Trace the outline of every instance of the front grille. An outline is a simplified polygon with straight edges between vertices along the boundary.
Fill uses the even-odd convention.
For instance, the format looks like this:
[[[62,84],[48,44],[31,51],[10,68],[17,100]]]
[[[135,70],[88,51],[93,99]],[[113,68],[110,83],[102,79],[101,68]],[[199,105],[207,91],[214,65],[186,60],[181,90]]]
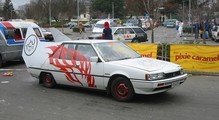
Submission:
[[[177,72],[167,73],[165,74],[165,78],[170,78],[175,77],[181,75],[180,72],[181,71],[175,71]]]

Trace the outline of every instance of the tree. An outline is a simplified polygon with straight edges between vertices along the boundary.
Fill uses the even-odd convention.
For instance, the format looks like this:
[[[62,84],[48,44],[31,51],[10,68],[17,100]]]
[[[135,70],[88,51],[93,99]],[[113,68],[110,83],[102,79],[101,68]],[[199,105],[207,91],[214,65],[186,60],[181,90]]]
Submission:
[[[26,18],[30,18],[40,20],[46,20],[49,24],[50,16],[50,4],[51,6],[51,18],[57,21],[66,19],[66,18],[70,20],[72,18],[76,18],[77,16],[77,0],[31,0],[30,4],[26,4],[23,8],[22,6],[22,11],[26,12],[25,13]],[[79,0],[79,2],[80,14],[84,14],[86,10],[85,3],[85,1],[83,0]]]
[[[113,10],[113,6],[114,8],[114,17],[117,18],[123,18],[124,14],[124,0],[91,0],[91,6],[90,10],[91,9],[90,13],[93,18],[98,18],[100,17],[105,18],[110,14],[112,14]],[[96,13],[102,13],[100,14],[96,15],[98,14]]]
[[[12,4],[11,0],[5,0],[5,2],[3,8],[3,15],[6,20],[12,19],[14,15],[14,19],[16,15],[16,14],[14,10],[13,3]]]

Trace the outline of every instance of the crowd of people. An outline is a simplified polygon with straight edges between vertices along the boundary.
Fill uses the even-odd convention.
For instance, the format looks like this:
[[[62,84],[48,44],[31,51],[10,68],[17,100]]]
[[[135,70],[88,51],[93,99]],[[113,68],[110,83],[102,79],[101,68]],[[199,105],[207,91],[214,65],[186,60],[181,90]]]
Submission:
[[[215,22],[213,21],[209,22],[209,20],[204,20],[200,21],[196,20],[194,24],[194,28],[195,38],[197,39],[202,38],[209,39],[211,36],[211,31],[213,27],[215,24]]]
[[[199,21],[197,20],[192,24],[191,25],[193,29],[193,31],[195,35],[195,39],[203,38],[207,39],[211,38],[211,31],[215,25],[216,24],[214,20],[213,20],[209,22],[209,20],[203,20]],[[183,21],[179,21],[176,26],[176,30],[178,31],[177,36],[180,36],[181,37],[183,33],[183,29],[184,25]]]

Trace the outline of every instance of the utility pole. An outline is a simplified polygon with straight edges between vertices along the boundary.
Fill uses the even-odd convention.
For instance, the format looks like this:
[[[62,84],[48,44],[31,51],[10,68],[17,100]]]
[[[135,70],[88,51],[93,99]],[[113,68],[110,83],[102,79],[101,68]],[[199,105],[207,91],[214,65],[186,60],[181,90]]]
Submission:
[[[189,16],[189,21],[188,22],[190,27],[191,21],[191,0],[189,0],[189,13],[188,18]]]
[[[77,13],[78,25],[79,27],[79,0],[77,0]]]
[[[49,9],[49,21],[51,27],[51,20],[52,22],[51,17],[51,0],[50,0]]]
[[[185,8],[184,5],[185,1],[183,0],[183,23],[184,21],[184,12],[185,14],[184,9]]]

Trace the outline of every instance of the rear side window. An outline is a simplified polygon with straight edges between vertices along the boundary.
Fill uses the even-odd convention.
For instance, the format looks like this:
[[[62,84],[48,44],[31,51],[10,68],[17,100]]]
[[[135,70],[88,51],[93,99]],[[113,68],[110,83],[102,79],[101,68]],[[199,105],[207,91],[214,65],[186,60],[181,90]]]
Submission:
[[[5,32],[5,38],[8,39],[22,39],[22,37],[20,29],[6,29]]]
[[[133,28],[133,30],[137,33],[146,33],[140,28]]]
[[[125,28],[125,34],[134,34],[134,31],[130,28]]]
[[[67,48],[63,53],[65,56],[66,60],[75,60],[76,58],[75,59],[75,54],[76,44],[64,44],[64,47]]]
[[[14,37],[13,32],[14,34],[14,30],[12,29],[6,29],[5,32],[5,38],[8,39],[13,39]]]

